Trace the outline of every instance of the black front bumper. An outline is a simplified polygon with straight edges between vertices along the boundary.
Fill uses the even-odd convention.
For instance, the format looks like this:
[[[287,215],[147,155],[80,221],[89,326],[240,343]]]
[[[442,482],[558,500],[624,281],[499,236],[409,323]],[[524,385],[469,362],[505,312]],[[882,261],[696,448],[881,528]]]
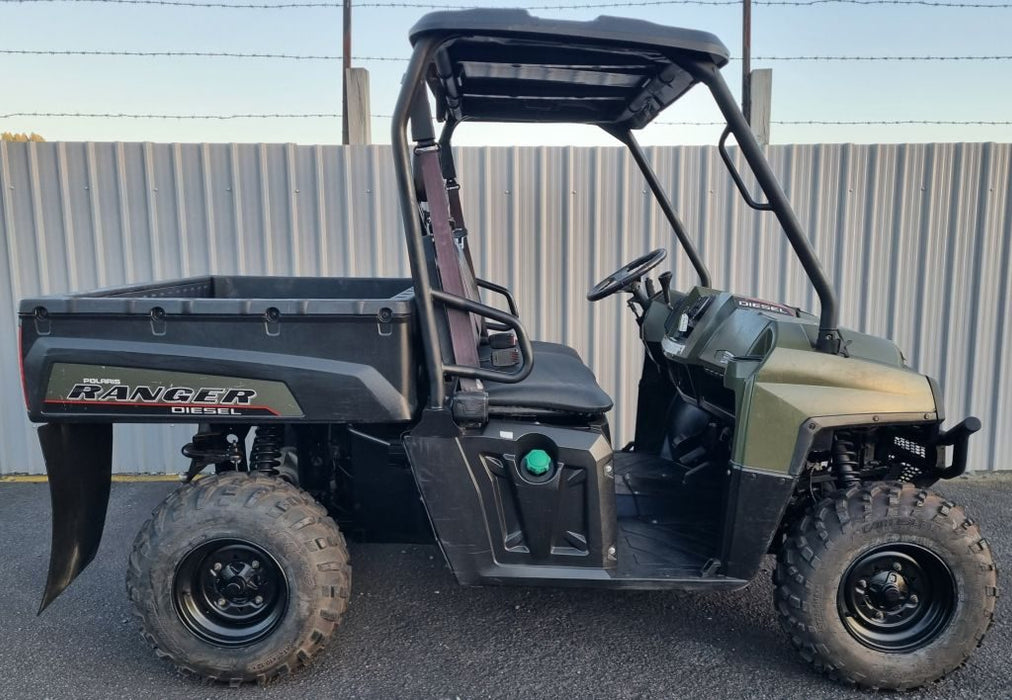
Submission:
[[[957,477],[965,473],[967,464],[968,444],[969,437],[981,429],[981,422],[978,418],[971,416],[947,430],[939,433],[934,443],[935,448],[953,447],[952,459],[951,464],[946,467],[940,464],[940,470],[938,474],[941,478],[948,479]],[[944,450],[939,450],[940,455],[944,455]]]

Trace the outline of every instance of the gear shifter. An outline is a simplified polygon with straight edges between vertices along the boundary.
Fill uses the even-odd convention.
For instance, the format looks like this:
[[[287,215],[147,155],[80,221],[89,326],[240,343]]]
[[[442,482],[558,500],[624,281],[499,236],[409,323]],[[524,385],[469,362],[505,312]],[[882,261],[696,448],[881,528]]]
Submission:
[[[672,275],[671,271],[665,271],[659,275],[658,279],[663,295],[666,304],[670,305],[670,296],[669,292]]]

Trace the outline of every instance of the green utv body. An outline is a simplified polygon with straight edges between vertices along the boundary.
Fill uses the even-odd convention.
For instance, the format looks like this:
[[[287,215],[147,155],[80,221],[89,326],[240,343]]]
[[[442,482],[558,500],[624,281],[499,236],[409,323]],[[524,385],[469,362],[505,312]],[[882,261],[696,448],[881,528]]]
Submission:
[[[437,542],[459,583],[718,590],[742,587],[755,577],[766,554],[777,555],[775,604],[792,643],[813,666],[844,682],[883,688],[914,688],[956,669],[981,641],[993,614],[998,583],[990,552],[976,525],[928,487],[965,471],[967,438],[981,426],[973,417],[945,430],[937,386],[908,367],[892,342],[838,328],[836,298],[793,211],[720,73],[729,52],[713,35],[614,17],[582,22],[537,19],[520,10],[473,10],[426,14],[411,31],[413,52],[393,115],[392,148],[412,278],[406,279],[204,277],[21,302],[21,354],[29,416],[38,423],[53,498],[53,546],[43,609],[84,569],[97,551],[109,496],[113,422],[194,422],[185,483],[158,508],[138,536],[128,568],[128,590],[145,638],[178,667],[201,677],[234,682],[271,679],[308,662],[332,636],[349,599],[350,569],[342,530],[361,538]],[[450,142],[456,126],[468,121],[596,123],[628,148],[700,280],[685,292],[671,289],[671,273],[646,277],[667,255],[662,248],[639,257],[589,290],[588,301],[625,291],[645,345],[634,442],[616,451],[606,418],[612,401],[572,347],[530,340],[509,290],[475,276]],[[699,82],[708,89],[728,123],[718,148],[747,204],[775,215],[820,298],[819,315],[718,290],[633,134]],[[726,151],[733,134],[765,198],[755,202]],[[482,301],[482,292],[496,296],[508,312]],[[444,129],[436,136],[430,100]]]

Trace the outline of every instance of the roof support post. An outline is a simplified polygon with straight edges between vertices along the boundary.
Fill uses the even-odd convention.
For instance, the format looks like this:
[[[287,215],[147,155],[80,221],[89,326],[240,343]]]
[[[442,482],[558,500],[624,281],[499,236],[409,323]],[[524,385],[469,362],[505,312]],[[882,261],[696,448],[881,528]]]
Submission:
[[[455,164],[453,159],[451,142],[453,134],[458,124],[454,119],[448,117],[446,120],[439,136],[438,142],[440,146],[440,162],[444,179],[450,180],[456,178]]]
[[[700,279],[701,286],[710,287],[711,281],[709,272],[689,238],[684,226],[657,177],[646,156],[631,130],[604,129],[610,133],[627,147],[641,171],[683,249],[689,258]]]
[[[439,40],[423,39],[417,42],[408,65],[392,115],[391,140],[394,157],[394,171],[414,288],[429,381],[428,408],[444,409],[446,394],[443,376],[443,366],[436,323],[431,284],[425,260],[421,222],[416,206],[411,168],[411,151],[407,137],[408,123],[410,119],[414,140],[434,141],[435,137],[425,88],[424,73]]]
[[[835,293],[787,197],[764,155],[750,127],[717,67],[712,64],[686,64],[686,68],[692,71],[693,75],[708,87],[724,117],[754,175],[812,284],[820,301],[820,327],[815,349],[829,353],[838,354],[841,346],[838,324],[839,312]]]

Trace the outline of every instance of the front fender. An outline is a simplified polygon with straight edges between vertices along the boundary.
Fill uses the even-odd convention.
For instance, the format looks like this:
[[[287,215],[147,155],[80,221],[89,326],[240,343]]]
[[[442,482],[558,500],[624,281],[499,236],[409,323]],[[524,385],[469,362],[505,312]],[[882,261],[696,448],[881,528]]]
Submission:
[[[77,576],[94,558],[102,536],[110,491],[112,456],[112,424],[61,423],[43,425],[38,432],[48,476],[52,506],[52,536],[49,568],[46,586],[39,610],[40,614]]]
[[[909,369],[853,357],[845,358],[805,350],[777,347],[749,381],[734,441],[733,461],[751,469],[783,474],[798,473],[797,453],[800,429],[802,438],[823,428],[860,423],[879,424],[933,422],[938,420],[935,398],[927,378]]]
[[[751,580],[756,574],[778,531],[798,479],[797,475],[755,470],[731,463],[728,493],[728,510],[725,522],[724,566],[723,573],[729,577]]]

